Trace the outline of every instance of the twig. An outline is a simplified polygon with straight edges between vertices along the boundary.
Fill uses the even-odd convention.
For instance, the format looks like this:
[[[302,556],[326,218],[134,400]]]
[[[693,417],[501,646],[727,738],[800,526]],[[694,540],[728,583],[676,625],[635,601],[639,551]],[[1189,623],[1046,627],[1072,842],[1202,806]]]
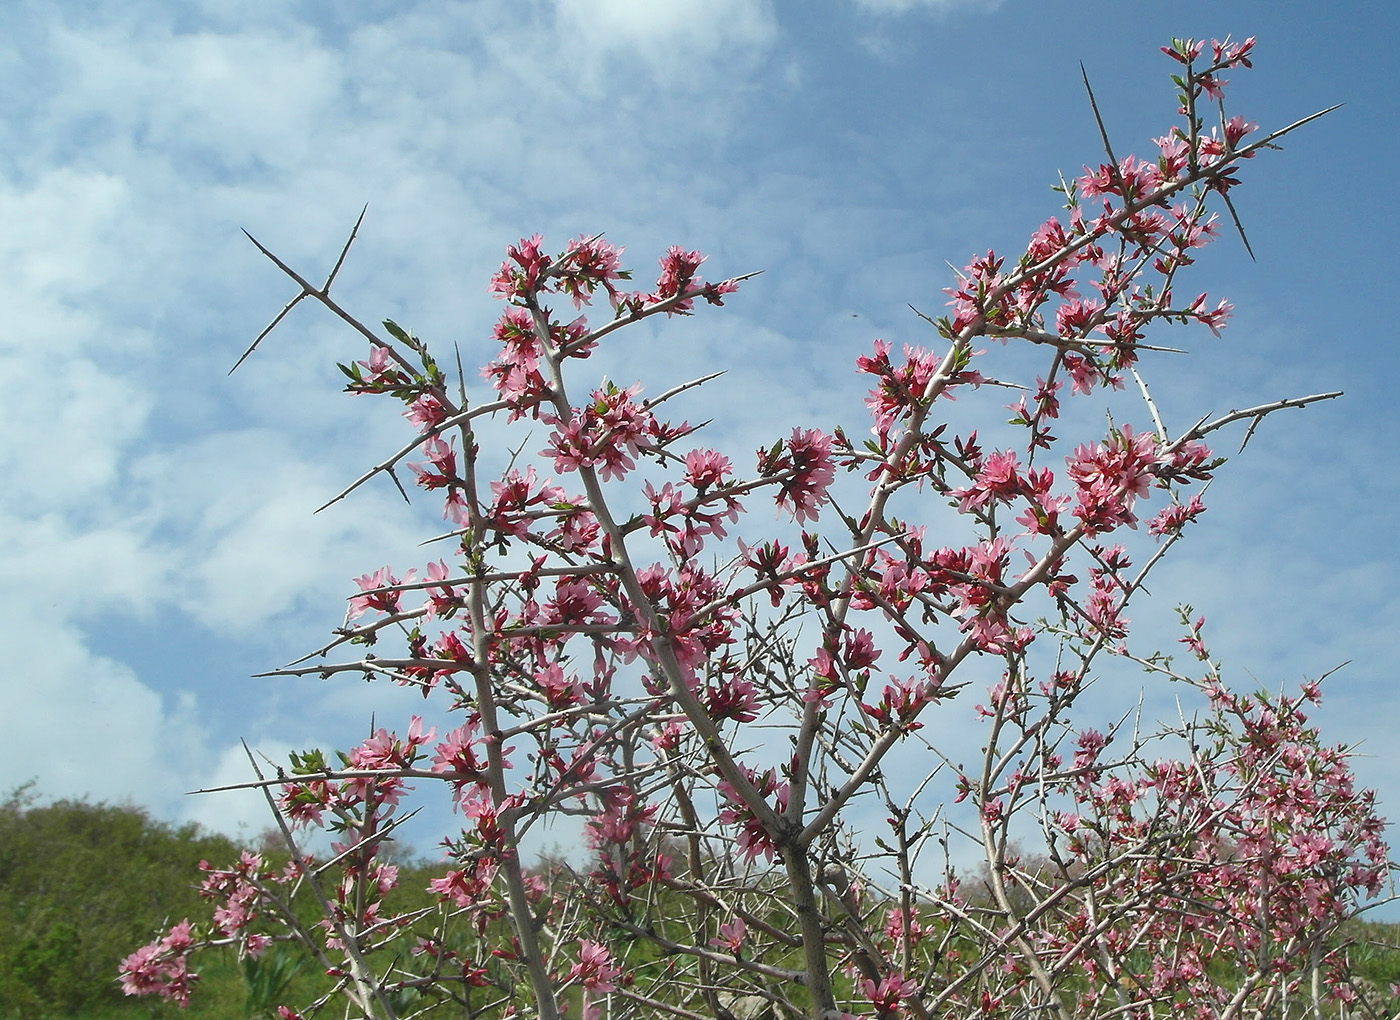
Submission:
[[[1116,157],[1113,152],[1106,128],[1103,121],[1083,63],[1080,62],[1081,76],[1101,138],[1104,149],[1109,161],[1109,167],[1114,183],[1125,203],[1129,201]]]
[[[421,446],[426,440],[452,428],[465,424],[478,417],[490,414],[508,407],[508,401],[495,401],[460,413],[422,432],[410,443],[364,473],[348,486],[331,499],[317,508],[315,513],[319,513],[346,497],[379,473],[388,472],[407,502],[408,498],[397,478],[393,474],[393,467],[403,458]]]
[[[242,231],[259,249],[302,287],[302,291],[284,306],[267,327],[262,330],[229,371],[230,376],[251,355],[260,343],[303,298],[314,295],[324,301],[328,299],[330,288],[342,266],[357,235],[368,208],[367,203],[363,208],[350,235],[323,286],[319,290],[313,287],[279,260],[247,231]]]
[[[1343,391],[1331,391],[1302,397],[1289,398],[1240,410],[1233,410],[1221,417],[1211,421],[1204,418],[1176,439],[1168,448],[1167,452],[1175,451],[1185,443],[1206,435],[1236,421],[1247,419],[1255,419],[1241,445],[1242,450],[1260,421],[1271,412],[1287,408],[1300,408],[1320,401],[1334,399],[1343,395]]]

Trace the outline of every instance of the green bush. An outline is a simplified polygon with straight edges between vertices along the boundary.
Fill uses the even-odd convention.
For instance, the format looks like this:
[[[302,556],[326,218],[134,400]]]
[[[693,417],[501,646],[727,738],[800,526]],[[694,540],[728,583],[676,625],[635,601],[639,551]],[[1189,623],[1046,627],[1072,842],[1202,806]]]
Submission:
[[[88,1016],[125,1003],[114,978],[119,960],[150,939],[159,926],[185,917],[200,918],[202,903],[197,894],[200,860],[225,861],[238,853],[235,844],[224,837],[205,834],[193,825],[175,827],[151,819],[143,809],[65,800],[38,807],[28,787],[21,787],[0,803],[0,1017],[33,1020],[48,1017]]]
[[[143,808],[64,800],[43,806],[27,784],[0,800],[0,1020],[122,1020],[140,1018],[195,1020],[241,1020],[272,1016],[278,1003],[312,999],[328,990],[330,982],[299,945],[277,944],[259,959],[238,959],[233,950],[200,958],[200,988],[188,1010],[149,998],[125,998],[116,979],[119,962],[170,924],[186,917],[207,925],[212,906],[198,897],[201,859],[225,868],[244,848],[225,837],[206,833],[194,825],[175,826],[152,819]],[[423,861],[407,860],[390,902],[395,910],[429,907],[437,901],[425,887],[443,869]],[[287,858],[279,842],[264,834],[260,848],[275,865]],[[298,898],[310,909],[309,892]]]

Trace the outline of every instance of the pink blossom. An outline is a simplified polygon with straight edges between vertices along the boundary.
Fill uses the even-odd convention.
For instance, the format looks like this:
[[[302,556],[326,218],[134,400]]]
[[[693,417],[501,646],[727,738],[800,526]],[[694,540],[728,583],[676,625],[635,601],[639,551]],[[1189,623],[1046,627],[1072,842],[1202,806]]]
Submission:
[[[400,376],[396,369],[391,367],[390,358],[390,348],[376,343],[371,349],[368,361],[362,361],[355,363],[365,369],[365,381],[374,386],[379,387],[392,385],[399,380]]]
[[[938,686],[930,681],[918,681],[904,679],[885,685],[881,702],[877,705],[862,704],[863,709],[874,719],[886,726],[901,726],[909,732],[922,728],[922,724],[913,721],[924,707],[937,698]]]
[[[788,508],[798,523],[816,520],[821,506],[827,502],[826,490],[834,480],[834,464],[831,454],[831,437],[816,429],[804,430],[795,427],[783,453],[773,462],[760,465],[760,471],[768,473],[789,472],[779,483],[781,489],[775,499],[779,506]]]
[[[621,974],[621,969],[613,965],[611,954],[605,945],[585,939],[579,942],[578,961],[571,968],[568,975],[570,980],[578,980],[586,990],[597,992],[606,992],[615,990],[615,981]]]
[[[874,356],[863,355],[857,358],[858,371],[877,376],[881,381],[878,388],[870,392],[865,402],[876,420],[872,431],[877,435],[889,435],[897,419],[923,400],[923,395],[931,382],[937,375],[941,360],[940,356],[924,348],[903,345],[904,364],[896,368],[889,358],[890,345],[885,341],[877,339],[874,343]]]
[[[428,891],[436,894],[443,899],[451,901],[461,908],[470,908],[478,905],[488,898],[498,867],[488,860],[480,860],[469,868],[449,870],[443,877],[429,881]]]
[[[529,310],[521,307],[511,307],[504,312],[493,333],[493,337],[504,346],[500,356],[482,370],[482,375],[490,380],[502,397],[514,405],[512,420],[543,400],[549,388],[538,368],[542,353]]]
[[[381,590],[399,585],[412,583],[416,575],[415,571],[411,570],[400,580],[392,575],[390,566],[385,566],[372,574],[364,575],[354,580],[364,594],[349,599],[348,619],[353,620],[370,611],[393,614],[398,612],[402,592],[398,590]]]
[[[1242,66],[1248,68],[1253,66],[1248,56],[1257,41],[1252,35],[1242,42],[1237,44],[1231,44],[1228,37],[1224,41],[1212,40],[1211,45],[1215,62],[1228,66]]]
[[[125,958],[120,965],[120,978],[124,995],[155,994],[188,1007],[191,990],[200,977],[188,969],[188,956],[194,945],[191,923],[186,919],[171,928],[166,936],[142,947]]]
[[[1208,327],[1214,335],[1218,338],[1226,320],[1233,314],[1233,307],[1229,302],[1221,300],[1215,309],[1210,311],[1202,311],[1206,298],[1206,294],[1201,294],[1190,307],[1197,321]]]
[[[891,941],[897,943],[901,942],[907,935],[912,945],[917,945],[926,933],[925,929],[913,914],[900,908],[891,908],[886,912],[884,925],[882,930],[885,937]]]
[[[741,676],[726,676],[720,681],[709,686],[706,693],[706,710],[715,721],[730,720],[741,722],[751,722],[758,717],[760,705],[757,691],[752,682]]]
[[[546,702],[552,710],[561,710],[583,703],[585,698],[584,687],[576,676],[565,676],[563,669],[558,663],[554,663],[535,673],[534,680],[544,694]]]
[[[1232,116],[1224,126],[1225,143],[1227,147],[1232,150],[1236,148],[1244,136],[1257,130],[1258,125],[1252,122],[1248,122],[1241,116]]]
[[[1198,57],[1205,49],[1205,41],[1189,40],[1182,41],[1178,40],[1170,47],[1161,47],[1161,51],[1184,65]]]
[[[1173,503],[1159,511],[1148,524],[1148,532],[1155,536],[1162,536],[1176,534],[1189,522],[1193,520],[1205,510],[1201,495],[1197,493],[1186,503]]]
[[[348,754],[350,764],[360,769],[396,769],[409,767],[418,757],[417,748],[433,740],[436,734],[436,727],[431,727],[425,732],[423,728],[423,719],[416,715],[411,717],[407,740],[401,740],[385,728],[381,728]]]
[[[710,944],[719,947],[724,948],[737,956],[741,952],[747,933],[747,927],[742,917],[734,917],[731,921],[719,924],[717,937],[711,939]]]
[[[1116,168],[1101,164],[1096,171],[1090,171],[1079,179],[1080,192],[1086,197],[1104,194],[1118,195],[1129,201],[1139,201],[1159,188],[1163,182],[1158,164],[1145,162],[1132,155],[1122,158]]]
[[[460,607],[461,601],[454,588],[450,584],[428,589],[427,613],[425,618],[429,620],[447,618]],[[426,565],[424,579],[432,581],[447,581],[450,576],[450,571],[444,561],[440,560]]]
[[[410,462],[409,467],[415,474],[417,484],[424,489],[431,490],[451,486],[461,482],[457,476],[456,455],[450,443],[443,441],[439,436],[431,436],[423,443],[421,449],[428,458],[432,466],[431,470],[419,463]]]
[[[539,453],[553,458],[556,471],[565,472],[599,465],[601,478],[619,480],[635,467],[634,456],[653,447],[651,436],[658,426],[654,416],[634,398],[641,392],[639,384],[623,390],[609,383],[605,388],[593,391],[591,402],[582,409],[575,409],[567,420],[553,414],[541,415],[542,420],[555,427],[547,447]]]
[[[709,488],[721,485],[732,470],[729,459],[712,450],[694,450],[687,454],[685,459],[687,484],[702,492]]]
[[[1065,355],[1063,363],[1065,369],[1070,375],[1072,382],[1072,393],[1089,395],[1102,377],[1097,367],[1094,363],[1080,355],[1070,353]]]
[[[959,499],[958,509],[960,513],[969,513],[978,511],[990,504],[1008,502],[1023,492],[1023,484],[1019,474],[1020,467],[1015,453],[1011,451],[995,451],[983,459],[972,484],[965,488],[950,490],[949,495]]]
[[[541,235],[537,234],[507,248],[507,258],[493,277],[487,291],[506,300],[515,300],[533,293],[540,285],[546,272],[552,264],[552,259],[540,251]]]
[[[1103,444],[1091,446],[1080,445],[1067,461],[1069,477],[1076,483],[1078,502],[1076,513],[1089,534],[1096,534],[1124,524],[1135,528],[1137,519],[1132,510],[1137,497],[1146,496],[1153,478],[1152,472],[1159,460],[1155,436],[1150,433],[1136,434],[1126,425]]]
[[[560,289],[569,295],[575,308],[591,301],[591,296],[599,286],[604,287],[615,305],[618,301],[618,293],[612,282],[625,277],[620,270],[620,257],[625,249],[607,243],[596,237],[592,238],[579,237],[570,241],[560,261]]]
[[[861,987],[866,997],[870,999],[879,1014],[890,1014],[897,1010],[902,999],[913,995],[918,989],[917,983],[910,979],[906,979],[902,972],[895,972],[888,975],[878,983],[868,978],[862,980]]]
[[[739,855],[749,862],[761,856],[771,863],[777,851],[777,844],[727,781],[721,780],[718,784],[718,791],[729,805],[719,812],[720,821],[738,827],[736,845]],[[776,772],[771,769],[762,774],[749,772],[749,779],[764,797],[773,799],[773,808],[779,813],[785,812],[790,794],[790,784],[777,778]]]
[[[1061,304],[1056,313],[1056,331],[1059,335],[1067,338],[1084,336],[1097,324],[1097,320],[1103,309],[1102,305],[1095,301],[1076,298]]]
[[[447,416],[447,411],[437,397],[429,393],[424,393],[414,400],[403,414],[409,422],[423,430],[435,427],[445,420]]]
[[[586,579],[562,577],[556,581],[555,597],[542,605],[541,621],[547,624],[584,625],[592,623],[600,619],[599,611],[603,604],[603,598],[594,586]]]

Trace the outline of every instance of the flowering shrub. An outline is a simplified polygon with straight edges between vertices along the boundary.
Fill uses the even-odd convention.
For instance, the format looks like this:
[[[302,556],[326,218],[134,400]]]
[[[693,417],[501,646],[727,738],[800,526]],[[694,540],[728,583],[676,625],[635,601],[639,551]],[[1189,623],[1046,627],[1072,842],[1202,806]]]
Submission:
[[[577,364],[629,323],[721,305],[741,280],[706,281],[702,255],[675,246],[662,256],[654,290],[631,290],[620,247],[585,235],[551,255],[538,235],[511,246],[488,291],[506,303],[483,376],[494,398],[472,406],[419,339],[391,322],[373,332],[315,287],[265,250],[304,290],[369,338],[368,359],[341,366],[351,391],[402,401],[415,440],[366,477],[406,461],[419,487],[441,498],[453,553],[398,576],[388,566],[359,578],[344,625],[326,650],[279,673],[378,676],[445,700],[463,721],[444,735],[414,717],[402,735],[382,729],[333,765],[318,751],[293,756],[289,772],[263,781],[290,848],[296,826],[337,832],[332,861],[299,855],[276,875],[255,854],[209,876],[210,924],[182,923],[123,963],[126,989],[187,999],[192,951],[221,943],[253,956],[275,939],[301,942],[363,1016],[397,1018],[454,1002],[469,1015],[729,1017],[740,998],[792,1017],[1153,1016],[1170,1007],[1209,1017],[1270,1014],[1351,991],[1337,927],[1380,889],[1390,865],[1370,794],[1354,790],[1345,752],[1324,745],[1303,711],[1319,694],[1239,696],[1223,687],[1197,619],[1183,640],[1195,670],[1129,650],[1127,604],[1204,506],[1200,492],[1223,463],[1206,443],[1223,426],[1336,395],[1296,397],[1170,431],[1138,368],[1155,326],[1195,322],[1218,334],[1231,306],[1180,291],[1196,250],[1213,239],[1240,166],[1297,124],[1249,142],[1257,127],[1223,112],[1224,71],[1250,66],[1252,41],[1172,44],[1181,118],[1147,159],[1112,156],[1061,188],[1068,212],[1037,227],[1022,255],[979,254],[956,277],[934,349],[877,342],[855,364],[869,384],[870,439],[799,425],[757,453],[751,473],[664,414],[693,382],[650,396],[640,383],[575,386]],[[411,782],[444,784],[462,821],[431,912],[395,913],[384,906],[398,872],[380,859]],[[1153,734],[1119,725],[1102,732],[1073,721],[1105,653],[1197,693],[1197,720]],[[523,834],[553,814],[583,815],[588,863],[533,873],[518,853]],[[1061,401],[1090,400],[1132,382],[1142,393],[1145,421],[1062,442]],[[958,431],[938,413],[948,399],[1018,388],[1006,441]],[[502,467],[473,430],[488,415],[534,427],[537,447]],[[983,728],[979,761],[959,763],[938,739],[969,700]],[[841,508],[836,489],[863,479],[863,506]],[[291,891],[313,889],[319,915],[299,916]],[[395,638],[401,651],[329,657]],[[962,531],[918,520],[938,503]],[[982,858],[984,879],[974,884],[960,838]],[[1044,856],[1015,851],[1028,834],[1043,838]],[[771,497],[779,524],[748,512]],[[1206,103],[1222,103],[1219,125],[1206,129]],[[1040,360],[1028,374],[1011,341]]]

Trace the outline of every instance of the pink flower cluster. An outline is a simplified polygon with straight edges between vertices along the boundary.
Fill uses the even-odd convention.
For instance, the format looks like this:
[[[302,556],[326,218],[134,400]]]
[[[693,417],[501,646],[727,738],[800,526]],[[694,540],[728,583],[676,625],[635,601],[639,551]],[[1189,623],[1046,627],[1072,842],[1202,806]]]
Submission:
[[[594,391],[590,403],[574,411],[568,419],[552,413],[540,416],[545,423],[555,426],[547,447],[539,453],[553,458],[555,471],[563,472],[576,471],[583,467],[599,467],[602,479],[620,480],[637,466],[633,458],[643,451],[658,448],[688,430],[685,425],[676,430],[658,421],[645,406],[634,400],[640,391],[640,385],[622,389],[610,384]]]
[[[760,476],[778,480],[778,491],[774,498],[778,506],[789,511],[797,522],[815,521],[827,499],[827,489],[835,479],[835,467],[832,455],[832,438],[819,430],[794,428],[788,441],[779,440],[771,449],[758,451],[758,472]]]
[[[171,927],[164,936],[130,954],[120,964],[120,982],[125,995],[155,994],[184,1006],[188,1005],[191,991],[199,976],[189,970],[188,957],[196,943],[191,922],[186,919]]]
[[[771,863],[779,850],[774,836],[743,801],[734,786],[726,780],[720,780],[717,789],[728,805],[720,810],[718,817],[722,823],[738,828],[735,842],[739,855],[751,862],[760,856]],[[776,770],[770,769],[762,774],[746,769],[746,777],[761,797],[771,802],[773,809],[780,814],[787,809],[791,791],[790,783],[779,779]]]

